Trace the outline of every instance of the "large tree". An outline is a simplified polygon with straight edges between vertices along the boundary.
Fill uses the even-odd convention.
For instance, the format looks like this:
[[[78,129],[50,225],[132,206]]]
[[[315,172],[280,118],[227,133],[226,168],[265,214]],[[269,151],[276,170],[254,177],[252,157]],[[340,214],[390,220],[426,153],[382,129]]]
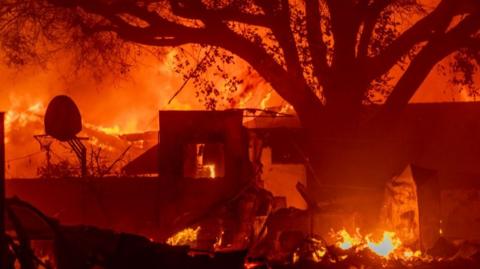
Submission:
[[[479,63],[480,39],[480,3],[475,0],[322,0],[293,1],[283,0],[155,0],[4,0],[0,5],[0,33],[5,55],[10,62],[23,63],[27,58],[37,54],[38,48],[62,44],[66,47],[72,47],[81,40],[89,40],[88,45],[81,47],[84,52],[101,48],[104,57],[120,57],[118,44],[123,42],[156,47],[170,47],[188,44],[200,44],[223,49],[243,59],[270,84],[277,93],[293,106],[306,126],[311,124],[311,113],[326,107],[339,111],[353,111],[372,97],[380,88],[386,104],[391,110],[400,110],[405,106],[435,65],[451,54],[457,53],[456,62],[451,66],[458,71],[465,71],[458,81],[471,84],[475,59]]]
[[[9,63],[22,64],[31,59],[38,58],[42,59],[62,49],[72,49],[81,61],[105,64],[115,63],[123,70],[127,68],[128,58],[136,55],[136,48],[174,47],[195,44],[206,47],[207,60],[202,60],[190,73],[193,77],[213,66],[217,71],[226,72],[215,63],[234,61],[230,54],[243,59],[285,100],[292,105],[305,128],[316,136],[319,124],[326,126],[321,132],[340,130],[337,125],[355,125],[363,105],[372,102],[384,103],[382,115],[398,114],[406,105],[433,68],[447,57],[451,61],[443,67],[448,67],[454,83],[462,84],[475,93],[475,72],[480,60],[480,2],[476,0],[308,0],[299,1],[279,0],[41,0],[3,0],[0,4],[0,38],[4,56]],[[205,83],[207,89],[204,94],[218,93],[211,84]],[[234,77],[229,80],[233,88],[242,80]],[[188,65],[180,63],[180,70]]]

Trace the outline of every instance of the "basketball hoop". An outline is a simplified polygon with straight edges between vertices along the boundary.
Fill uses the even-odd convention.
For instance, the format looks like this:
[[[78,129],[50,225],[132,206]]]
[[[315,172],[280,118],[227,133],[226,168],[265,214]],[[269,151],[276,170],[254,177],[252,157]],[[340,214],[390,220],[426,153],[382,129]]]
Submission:
[[[87,176],[86,148],[82,141],[83,140],[88,140],[88,138],[82,137],[77,137],[77,135],[82,129],[82,125],[81,116],[78,108],[74,102],[70,97],[64,95],[60,95],[53,98],[50,102],[47,108],[44,121],[45,127],[45,134],[41,135],[35,135],[34,137],[39,143],[42,150],[46,151],[47,157],[47,165],[50,166],[51,154],[51,146],[54,141],[67,142],[74,152],[78,159],[81,165],[81,174],[83,178]]]

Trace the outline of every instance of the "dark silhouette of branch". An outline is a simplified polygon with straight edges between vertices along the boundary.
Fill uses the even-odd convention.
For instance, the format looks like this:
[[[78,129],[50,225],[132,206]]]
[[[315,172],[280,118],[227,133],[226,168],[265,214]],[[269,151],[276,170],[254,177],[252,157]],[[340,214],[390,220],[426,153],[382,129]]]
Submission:
[[[413,14],[422,18],[401,33],[399,27],[389,33],[388,27],[397,27],[392,19],[398,9],[402,12],[415,12],[410,7],[422,5],[415,1],[394,0],[304,0],[293,6],[289,0],[233,0],[217,5],[215,1],[203,0],[136,1],[120,0],[103,1],[93,0],[7,0],[0,4],[0,46],[9,48],[13,62],[22,63],[35,56],[37,37],[33,36],[28,41],[26,25],[37,25],[49,40],[62,43],[67,26],[83,34],[72,34],[72,40],[65,41],[66,46],[73,46],[76,40],[83,38],[95,41],[95,37],[108,37],[99,54],[103,57],[117,57],[110,46],[115,41],[147,46],[167,47],[197,44],[223,49],[245,60],[284,99],[294,107],[302,119],[315,122],[307,115],[313,111],[322,110],[324,104],[340,108],[361,107],[370,89],[376,89],[377,82],[386,87],[386,78],[394,66],[409,64],[385,104],[395,110],[402,109],[433,67],[440,61],[454,52],[464,48],[479,51],[478,38],[474,38],[480,27],[470,20],[480,12],[480,3],[476,0],[443,0],[428,14]],[[89,47],[77,46],[88,52]]]
[[[469,37],[480,29],[480,13],[468,16],[461,22],[451,30],[428,43],[418,54],[412,61],[404,74],[394,88],[386,103],[386,109],[392,112],[398,112],[407,104],[417,89],[425,79],[435,65],[437,63],[455,51],[462,48],[472,46],[472,39]]]
[[[368,50],[372,37],[375,26],[382,11],[391,4],[392,0],[375,0],[371,5],[366,5],[370,1],[363,1],[365,6],[360,6],[361,10],[363,10],[365,15],[363,26],[359,42],[358,47],[357,57],[361,59],[368,57]]]
[[[410,51],[414,48],[415,45],[428,40],[436,35],[443,34],[449,25],[452,19],[455,15],[455,2],[450,0],[442,0],[442,2],[430,13],[424,17],[404,32],[378,56],[373,58],[371,62],[372,69],[371,76],[373,78],[377,77],[387,72]]]
[[[328,83],[329,71],[329,66],[327,60],[327,46],[323,39],[324,32],[321,28],[321,18],[320,5],[319,0],[314,0],[310,1],[306,1],[306,16],[307,38],[309,46],[311,52],[313,68],[315,73],[319,80],[324,81],[324,83]]]

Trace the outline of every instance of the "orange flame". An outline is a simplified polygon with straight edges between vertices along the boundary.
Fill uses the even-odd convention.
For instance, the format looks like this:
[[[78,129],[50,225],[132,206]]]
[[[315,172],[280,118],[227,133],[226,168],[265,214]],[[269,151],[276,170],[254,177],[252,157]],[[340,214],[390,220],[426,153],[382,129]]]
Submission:
[[[208,169],[209,173],[209,178],[216,178],[215,165],[216,164],[208,164],[210,165],[206,165],[204,166]]]
[[[401,241],[398,237],[395,232],[388,231],[384,231],[381,239],[377,241],[372,239],[371,233],[363,237],[360,233],[358,229],[357,229],[355,234],[351,234],[344,229],[334,233],[336,241],[336,246],[344,250],[353,249],[357,251],[359,250],[368,249],[377,255],[386,259],[391,259],[391,258],[407,260],[425,258],[421,252],[412,250],[403,246]]]
[[[261,101],[260,104],[260,108],[262,109],[266,109],[267,107],[267,105],[272,95],[272,94],[271,90],[270,93],[269,91]]]
[[[357,234],[351,235],[349,234],[346,229],[343,229],[338,232],[336,236],[338,241],[336,245],[340,248],[344,250],[346,250],[358,245],[361,245],[362,241],[362,239],[357,228],[356,233]]]
[[[371,236],[370,235],[366,236],[367,245],[369,248],[371,250],[378,255],[383,257],[387,257],[393,253],[394,251],[400,247],[402,243],[401,242],[398,238],[394,232],[385,231],[381,240],[377,242],[370,240]]]
[[[187,228],[179,232],[167,239],[166,243],[173,246],[184,245],[191,245],[195,243],[197,239],[199,231],[200,231],[201,227],[199,225],[196,229],[191,228]]]

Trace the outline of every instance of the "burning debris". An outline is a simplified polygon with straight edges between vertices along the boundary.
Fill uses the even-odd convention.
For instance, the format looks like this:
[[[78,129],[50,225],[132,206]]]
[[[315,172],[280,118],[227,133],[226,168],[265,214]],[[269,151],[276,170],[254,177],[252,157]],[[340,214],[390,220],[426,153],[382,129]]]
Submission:
[[[191,245],[196,242],[197,238],[198,238],[198,234],[201,228],[199,225],[196,229],[191,228],[187,228],[177,233],[166,240],[166,244],[174,246],[183,245]]]
[[[452,247],[456,250],[448,255],[439,256],[432,254],[436,251],[433,248],[425,252],[418,250],[414,250],[409,247],[403,245],[394,232],[384,231],[377,241],[371,234],[363,236],[357,231],[351,234],[344,230],[332,233],[335,242],[331,244],[319,237],[305,237],[298,241],[295,249],[286,259],[266,262],[272,268],[302,268],[335,269],[339,268],[358,269],[372,269],[385,268],[389,269],[412,268],[477,268],[480,264],[480,244],[473,247],[471,243],[463,242],[458,246]],[[260,268],[256,262],[252,262],[247,268]],[[464,248],[469,248],[468,255]],[[452,242],[448,244],[453,246]]]
[[[306,209],[291,208],[263,188],[262,163],[278,169],[302,161],[301,155],[291,153],[299,148],[285,146],[285,133],[258,128],[249,131],[243,127],[242,111],[214,112],[178,112],[166,111],[161,113],[161,142],[152,152],[165,164],[157,171],[163,182],[135,180],[135,185],[148,184],[148,188],[140,189],[142,199],[155,202],[139,204],[133,211],[159,206],[163,218],[152,221],[144,218],[143,223],[151,223],[157,234],[145,229],[139,235],[119,226],[123,233],[90,225],[61,225],[33,209],[34,214],[42,216],[34,222],[46,222],[51,231],[48,236],[54,247],[38,242],[34,229],[20,231],[17,224],[9,235],[11,261],[16,261],[24,268],[90,269],[93,265],[107,269],[146,268],[315,268],[323,269],[336,268],[360,269],[381,268],[477,268],[480,263],[479,247],[472,243],[452,242],[442,237],[432,248],[420,250],[417,233],[418,221],[417,195],[413,173],[410,167],[386,184],[382,214],[386,220],[379,225],[392,226],[399,230],[381,230],[376,233],[362,233],[360,228],[331,230],[330,235],[316,234],[314,218],[324,221],[323,227],[334,223],[320,217],[340,210],[344,216],[355,216],[354,211],[345,210],[341,199],[331,203],[320,203],[301,182],[295,181],[298,192],[306,205]],[[114,194],[117,190],[100,187],[101,182],[81,182],[101,207],[106,222],[121,219],[127,212],[128,203],[120,205],[118,199],[107,207],[103,199],[105,193]],[[272,163],[262,162],[261,151],[266,146]],[[125,209],[116,216],[106,216],[119,207]],[[128,136],[135,141],[149,135],[142,134]],[[21,240],[32,241],[31,248],[24,250],[26,243]],[[291,171],[297,171],[303,166],[296,164]],[[128,193],[133,193],[133,185],[127,185]],[[149,211],[146,215],[153,215],[160,211]],[[345,222],[356,223],[354,218]],[[348,201],[356,201],[353,195]],[[10,210],[10,218],[16,214]],[[140,224],[128,224],[136,228]],[[26,221],[19,216],[19,222]],[[251,155],[258,159],[250,160]],[[65,184],[57,181],[53,184]],[[68,194],[73,197],[74,191]]]
[[[419,250],[414,251],[409,248],[404,247],[401,241],[394,232],[388,231],[384,231],[381,237],[375,240],[371,234],[364,236],[362,236],[357,228],[355,234],[351,235],[344,229],[334,234],[338,240],[338,241],[335,245],[341,249],[346,251],[351,249],[357,252],[367,249],[380,257],[387,259],[403,259],[407,260],[413,258],[422,256]]]
[[[67,180],[46,176],[38,186],[47,186],[51,197],[61,197],[68,187],[69,200],[82,201],[82,206],[56,203],[44,205],[44,199],[34,195],[29,196],[53,215],[66,210],[65,216],[59,215],[71,225],[50,224],[54,232],[48,238],[63,246],[49,254],[55,262],[46,263],[43,254],[27,255],[37,267],[74,268],[85,269],[94,264],[108,269],[163,266],[194,268],[267,268],[438,268],[474,267],[479,263],[476,244],[452,242],[442,237],[435,246],[425,249],[419,244],[417,194],[414,175],[417,170],[408,166],[403,173],[386,183],[386,188],[372,191],[384,205],[379,214],[385,219],[377,225],[387,227],[374,233],[364,233],[354,224],[360,222],[354,209],[347,206],[359,201],[355,195],[320,201],[305,185],[312,182],[303,169],[309,166],[302,157],[301,131],[297,128],[285,129],[261,128],[258,121],[253,124],[257,128],[245,129],[242,111],[187,112],[161,111],[159,143],[129,165],[135,169],[157,172],[156,177],[132,178],[114,178],[102,180]],[[302,209],[288,206],[287,199],[296,197],[272,184],[280,178],[295,186],[296,194],[303,201],[294,205],[307,205]],[[20,259],[18,235],[13,234],[10,240],[13,255]],[[146,133],[125,136],[130,141],[156,138],[157,134]],[[12,181],[18,190],[28,189],[28,184]],[[296,177],[272,173],[273,169],[290,173]],[[296,140],[289,145],[284,145],[287,138]],[[349,224],[348,229],[338,229],[343,223]],[[124,199],[125,193],[138,199]],[[263,187],[270,187],[277,195],[268,191]],[[439,236],[449,234],[438,229]],[[112,248],[117,248],[120,253],[111,253]],[[326,227],[330,233],[323,233]],[[305,176],[298,180],[297,175]]]
[[[419,215],[416,168],[408,166],[402,174],[385,183],[386,188],[350,188],[344,191],[344,196],[321,200],[307,186],[315,180],[314,172],[302,154],[304,149],[302,130],[297,127],[284,128],[262,127],[259,120],[249,124],[250,128],[245,127],[243,110],[226,111],[160,111],[159,143],[126,166],[136,177],[98,178],[43,178],[34,184],[14,180],[9,182],[22,196],[36,202],[47,214],[60,217],[65,225],[51,224],[53,232],[49,237],[55,245],[49,259],[39,251],[31,251],[28,262],[38,267],[68,269],[89,269],[94,265],[108,269],[141,268],[342,268],[355,269],[388,268],[473,268],[479,264],[478,246],[472,243],[459,243],[442,238],[431,248],[423,246],[419,234]],[[384,219],[365,233],[361,232],[367,223],[375,223],[379,218],[372,217],[366,222],[358,217],[356,203],[364,203],[365,190],[377,198],[379,216]],[[22,260],[19,244],[18,235],[10,236],[11,256]],[[129,142],[158,137],[155,132],[124,136]],[[435,230],[437,236],[448,236],[450,230]],[[43,249],[42,244],[34,243],[31,247]],[[49,196],[38,197],[39,189]],[[149,172],[156,176],[139,177]],[[296,187],[297,195],[290,195]],[[59,169],[54,175],[63,175]],[[303,200],[292,203],[293,198]]]
[[[156,268],[207,268],[211,269],[238,268],[252,269],[257,268],[300,268],[337,269],[341,268],[356,269],[373,269],[383,268],[390,269],[417,268],[421,269],[440,268],[477,268],[480,263],[480,246],[466,242],[456,246],[442,238],[434,248],[425,253],[405,247],[394,233],[385,231],[378,239],[371,235],[362,236],[358,230],[353,233],[343,230],[331,233],[332,245],[319,237],[297,237],[293,241],[284,236],[282,244],[289,244],[292,251],[286,260],[268,260],[263,257],[246,256],[248,249],[232,251],[213,251],[203,250],[192,247],[197,241],[201,227],[184,229],[166,240],[166,245],[140,236],[87,226],[62,226],[55,220],[45,215],[30,204],[16,198],[7,200],[7,228],[9,241],[10,269],[16,268],[75,269],[90,269],[96,266],[107,269]],[[452,248],[454,252],[444,252]]]

